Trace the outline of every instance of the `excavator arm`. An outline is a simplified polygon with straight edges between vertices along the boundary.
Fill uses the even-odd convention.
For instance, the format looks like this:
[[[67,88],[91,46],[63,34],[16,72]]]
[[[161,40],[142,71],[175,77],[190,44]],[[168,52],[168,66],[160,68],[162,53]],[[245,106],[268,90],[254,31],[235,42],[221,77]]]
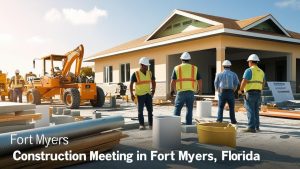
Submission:
[[[84,50],[84,48],[82,44],[75,49],[65,54],[67,57],[64,64],[62,71],[62,76],[66,76],[70,71],[72,64],[73,66],[74,61],[76,61],[75,70],[75,75],[77,78],[80,74],[80,71],[83,58]]]

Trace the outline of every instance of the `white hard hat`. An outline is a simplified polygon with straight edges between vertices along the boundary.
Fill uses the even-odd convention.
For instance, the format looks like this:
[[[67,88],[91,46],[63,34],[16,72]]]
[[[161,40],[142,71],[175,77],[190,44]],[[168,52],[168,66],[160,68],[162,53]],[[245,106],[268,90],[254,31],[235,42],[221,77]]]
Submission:
[[[142,57],[141,59],[140,57],[139,64],[142,64],[148,66],[150,65],[149,60],[147,57]]]
[[[19,69],[17,69],[16,68],[15,73],[20,73]]]
[[[188,52],[184,52],[184,54],[183,52],[180,58],[182,60],[190,60],[191,58],[190,54]]]
[[[260,61],[258,56],[256,54],[252,54],[248,57],[247,61]]]
[[[230,61],[228,60],[224,60],[222,64],[224,66],[231,66],[232,65]]]

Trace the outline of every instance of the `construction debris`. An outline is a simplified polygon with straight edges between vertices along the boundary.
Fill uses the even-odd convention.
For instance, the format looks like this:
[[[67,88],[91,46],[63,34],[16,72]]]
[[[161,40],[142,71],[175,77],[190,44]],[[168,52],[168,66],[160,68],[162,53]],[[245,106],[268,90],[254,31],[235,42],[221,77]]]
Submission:
[[[1,128],[0,129],[0,133],[10,132],[15,131],[21,130],[30,129],[34,128],[34,125],[33,120],[38,120],[42,118],[42,114],[38,113],[35,113],[35,110],[36,106],[31,104],[22,103],[2,102],[0,104],[0,124]]]

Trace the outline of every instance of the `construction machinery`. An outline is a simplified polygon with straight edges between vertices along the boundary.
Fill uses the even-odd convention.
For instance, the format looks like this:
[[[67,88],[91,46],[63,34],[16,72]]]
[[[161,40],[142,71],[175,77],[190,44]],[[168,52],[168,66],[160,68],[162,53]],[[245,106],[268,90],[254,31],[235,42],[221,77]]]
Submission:
[[[8,96],[9,100],[11,98],[13,97],[11,97],[12,93],[9,89],[8,87],[9,83],[9,79],[7,78],[7,74],[3,73],[2,72],[1,70],[0,75],[0,89],[1,101],[5,101],[5,97]]]
[[[60,98],[68,108],[75,109],[80,107],[80,103],[84,101],[89,101],[93,107],[102,107],[104,103],[105,99],[105,95],[103,90],[94,83],[88,81],[84,82],[80,80],[80,73],[82,61],[83,60],[84,48],[82,44],[75,49],[69,52],[64,55],[57,55],[53,54],[41,58],[43,65],[43,75],[39,78],[33,78],[26,86],[26,94],[28,102],[34,104],[41,104],[41,99],[46,100],[53,100],[51,99],[59,94]],[[70,72],[71,68],[75,68],[75,72]],[[33,62],[35,68],[35,59]],[[61,65],[61,70],[58,65]],[[46,69],[48,65],[50,68]]]

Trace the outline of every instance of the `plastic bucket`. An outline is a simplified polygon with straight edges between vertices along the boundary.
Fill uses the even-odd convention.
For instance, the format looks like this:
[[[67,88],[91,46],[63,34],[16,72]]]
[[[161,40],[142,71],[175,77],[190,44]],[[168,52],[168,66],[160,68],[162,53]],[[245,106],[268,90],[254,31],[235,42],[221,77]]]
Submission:
[[[181,120],[180,116],[154,116],[153,121],[153,148],[160,150],[168,150],[177,149],[180,147],[181,143]]]
[[[222,123],[213,122],[209,123],[197,123],[197,130],[199,143],[206,144],[222,145],[235,148],[236,146],[236,133],[237,129],[236,125],[235,125],[228,123]]]

